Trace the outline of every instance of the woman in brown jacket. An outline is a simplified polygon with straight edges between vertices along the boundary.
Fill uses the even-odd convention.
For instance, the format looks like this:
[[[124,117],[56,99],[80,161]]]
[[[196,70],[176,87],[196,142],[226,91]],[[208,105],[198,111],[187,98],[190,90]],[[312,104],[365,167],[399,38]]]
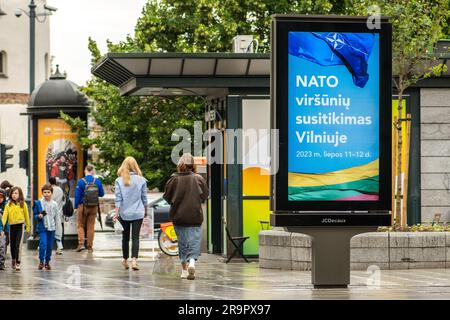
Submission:
[[[200,254],[201,232],[201,226],[203,219],[202,203],[208,198],[208,188],[205,179],[196,172],[196,166],[193,158],[191,154],[183,154],[178,163],[177,168],[177,173],[172,174],[165,187],[164,198],[171,206],[169,211],[170,219],[173,223],[178,240],[179,250],[179,255],[182,266],[181,278],[186,278],[190,280],[195,279],[195,264]]]

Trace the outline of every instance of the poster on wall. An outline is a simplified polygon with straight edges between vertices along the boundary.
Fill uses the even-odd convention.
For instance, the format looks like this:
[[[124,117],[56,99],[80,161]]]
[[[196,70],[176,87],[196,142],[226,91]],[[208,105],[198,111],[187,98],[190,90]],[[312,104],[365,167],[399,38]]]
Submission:
[[[279,145],[271,147],[278,157],[275,164],[278,170],[272,180],[271,209],[276,213],[323,213],[386,212],[390,209],[391,175],[391,26],[387,18],[381,18],[379,28],[368,28],[366,17],[344,17],[275,15],[272,22],[272,59],[271,96],[272,119],[271,128],[279,131]]]
[[[77,180],[82,177],[82,167],[83,163],[81,147],[76,139],[76,134],[71,132],[70,128],[62,119],[40,119],[38,123],[38,130],[39,140],[38,151],[38,185],[41,186],[47,182],[50,177],[55,177],[58,184],[70,198],[74,198]],[[42,195],[39,192],[39,197]]]
[[[57,183],[62,189],[67,196],[74,201],[76,184],[79,178],[83,177],[83,153],[80,145],[77,141],[77,135],[71,132],[70,127],[61,119],[38,119],[38,152],[37,156],[38,176],[38,198],[42,197],[41,186],[48,182],[50,177],[55,177]],[[76,234],[76,214],[66,221],[66,234]]]

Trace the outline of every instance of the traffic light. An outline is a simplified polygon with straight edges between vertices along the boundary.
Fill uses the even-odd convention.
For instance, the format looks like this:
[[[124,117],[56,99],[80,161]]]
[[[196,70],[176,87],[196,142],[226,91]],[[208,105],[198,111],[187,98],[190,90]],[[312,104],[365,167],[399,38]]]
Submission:
[[[6,152],[14,147],[12,145],[0,144],[0,158],[1,156],[0,163],[0,172],[6,172],[7,170],[8,169],[13,167],[13,164],[9,164],[6,162],[14,156]]]
[[[29,163],[28,156],[29,158],[28,150],[29,149],[19,150],[19,168],[27,170],[28,168]]]

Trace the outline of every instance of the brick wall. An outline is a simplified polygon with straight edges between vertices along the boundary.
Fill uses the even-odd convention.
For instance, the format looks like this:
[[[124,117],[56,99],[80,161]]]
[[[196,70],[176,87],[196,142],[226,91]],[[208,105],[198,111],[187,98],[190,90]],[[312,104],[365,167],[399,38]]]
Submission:
[[[0,93],[0,104],[28,104],[29,96],[29,94],[11,93]]]

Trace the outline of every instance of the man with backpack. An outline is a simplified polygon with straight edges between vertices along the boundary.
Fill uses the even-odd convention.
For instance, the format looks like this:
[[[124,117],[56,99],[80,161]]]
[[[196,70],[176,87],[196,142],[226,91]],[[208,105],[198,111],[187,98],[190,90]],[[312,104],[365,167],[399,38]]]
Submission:
[[[99,209],[99,197],[104,197],[104,191],[103,186],[100,180],[94,177],[94,168],[91,164],[85,167],[85,177],[79,180],[75,192],[75,202],[74,207],[77,211],[77,220],[78,238],[79,244],[76,251],[80,252],[84,250],[85,231],[85,224],[87,231],[87,240],[88,244],[87,248],[89,253],[93,252],[94,229],[95,225],[96,215]]]

